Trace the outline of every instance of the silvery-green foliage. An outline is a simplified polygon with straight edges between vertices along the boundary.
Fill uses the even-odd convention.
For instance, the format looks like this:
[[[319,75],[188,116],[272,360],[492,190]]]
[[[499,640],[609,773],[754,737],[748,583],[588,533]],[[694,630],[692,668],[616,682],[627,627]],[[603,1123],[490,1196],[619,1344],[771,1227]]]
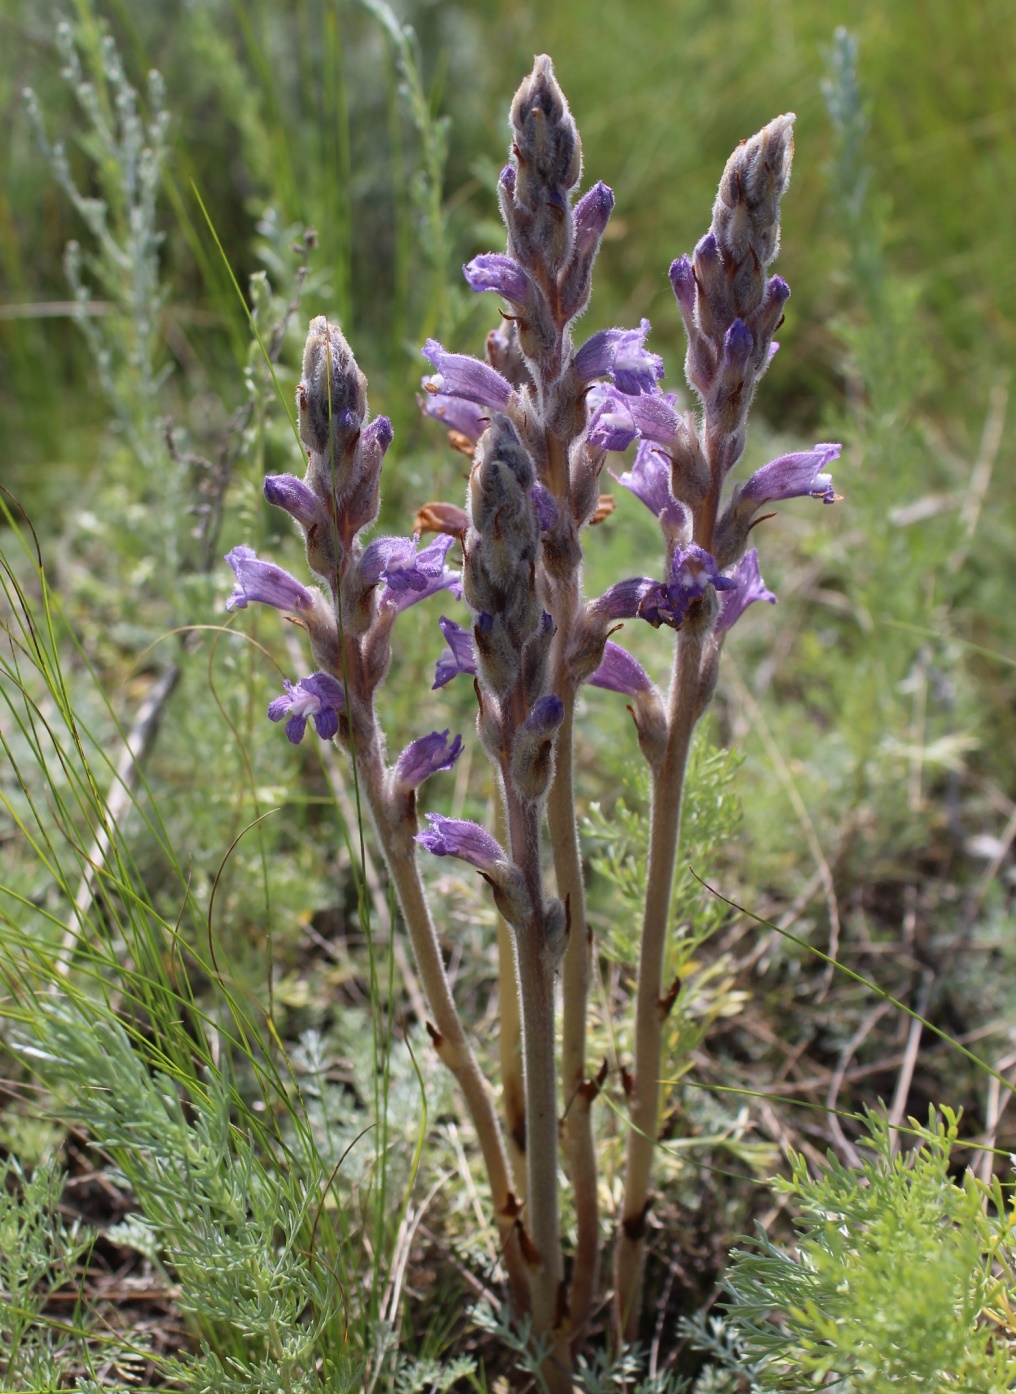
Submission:
[[[40,1011],[22,1048],[69,1117],[77,1119],[111,1158],[137,1199],[146,1228],[145,1248],[157,1237],[161,1260],[177,1277],[179,1307],[195,1321],[203,1339],[198,1365],[216,1390],[315,1390],[333,1387],[318,1370],[323,1330],[338,1321],[344,1302],[333,1266],[312,1254],[307,1244],[321,1200],[319,1175],[292,1153],[287,1167],[250,1134],[233,1125],[230,1086],[220,1074],[210,1070],[203,1084],[149,1070],[123,1027],[113,1019],[67,1008]],[[193,1379],[189,1360],[173,1362],[177,1375]]]
[[[1016,1338],[1007,1295],[1013,1266],[1012,1209],[997,1180],[988,1192],[967,1169],[954,1179],[952,1153],[958,1137],[958,1117],[945,1107],[924,1127],[911,1120],[917,1146],[894,1154],[892,1131],[883,1116],[870,1115],[862,1170],[847,1168],[830,1152],[825,1170],[814,1176],[802,1156],[793,1156],[791,1180],[773,1182],[797,1211],[798,1240],[792,1250],[781,1248],[760,1232],[753,1250],[735,1250],[725,1285],[729,1294],[727,1317],[753,1367],[758,1390],[806,1394],[818,1388],[884,1394],[906,1389],[1004,1394],[1016,1379]]]
[[[649,1376],[644,1373],[646,1366],[646,1353],[640,1346],[627,1346],[618,1352],[599,1351],[589,1358],[580,1357],[576,1377],[576,1387],[584,1394],[690,1394],[691,1387],[687,1379],[670,1371],[661,1371]]]
[[[707,892],[695,875],[707,878],[723,846],[735,836],[741,823],[741,804],[732,789],[742,759],[734,753],[717,749],[700,738],[693,744],[686,781],[679,864],[672,898],[671,923],[679,928],[679,936],[696,948],[720,928],[728,909]],[[636,955],[635,930],[645,885],[648,838],[648,778],[642,767],[637,765],[626,783],[626,793],[607,814],[597,802],[592,804],[582,832],[597,848],[591,859],[594,870],[608,882],[625,907],[625,913],[616,915],[602,948],[618,962],[631,962]]]
[[[76,319],[91,349],[95,369],[119,425],[144,465],[153,467],[160,455],[156,404],[168,367],[160,367],[158,312],[164,299],[160,283],[159,252],[162,236],[158,229],[156,204],[166,155],[166,136],[169,119],[160,74],[150,72],[143,117],[138,94],[127,79],[120,55],[111,36],[104,35],[88,70],[82,65],[82,49],[71,24],[63,20],[57,27],[56,40],[65,65],[62,73],[73,89],[84,119],[83,144],[100,194],[85,194],[75,179],[62,141],[50,144],[37,98],[29,88],[24,95],[39,145],[57,181],[81,217],[92,239],[88,249],[73,241],[67,246],[66,269],[77,307]],[[107,303],[94,305],[96,291]]]
[[[402,1361],[394,1384],[395,1394],[449,1394],[458,1380],[470,1380],[475,1384],[476,1363],[473,1359],[464,1356],[445,1362],[429,1359],[416,1359],[406,1356]]]
[[[65,1224],[58,1211],[64,1180],[62,1171],[50,1162],[38,1165],[30,1177],[25,1175],[16,1159],[9,1160],[0,1174],[0,1378],[4,1389],[17,1390],[57,1388],[72,1361],[73,1345],[39,1319],[53,1291],[69,1282],[77,1283],[77,1263],[91,1248],[95,1234],[77,1223]]]
[[[84,1291],[84,1274],[96,1235],[93,1229],[60,1213],[65,1181],[63,1170],[51,1161],[41,1162],[30,1173],[13,1157],[0,1170],[0,1389],[37,1394],[69,1388],[76,1372],[95,1369],[100,1363],[106,1371],[104,1390],[128,1387],[111,1383],[112,1372],[127,1372],[135,1362],[148,1360],[144,1337],[135,1340],[111,1333],[108,1322],[95,1319]],[[80,1377],[72,1386],[79,1390],[98,1390],[98,1384]],[[62,1299],[57,1306],[50,1305],[58,1292]]]
[[[748,1358],[739,1335],[725,1319],[702,1312],[690,1319],[684,1318],[680,1321],[678,1329],[681,1336],[688,1339],[694,1349],[708,1354],[710,1361],[694,1383],[694,1394],[762,1394],[757,1379],[757,1363]]]

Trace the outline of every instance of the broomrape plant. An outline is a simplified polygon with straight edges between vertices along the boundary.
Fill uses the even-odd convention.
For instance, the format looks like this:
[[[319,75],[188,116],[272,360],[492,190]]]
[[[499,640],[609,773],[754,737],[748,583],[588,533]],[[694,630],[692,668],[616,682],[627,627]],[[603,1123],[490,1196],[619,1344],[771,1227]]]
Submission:
[[[268,476],[264,496],[298,523],[316,584],[309,586],[242,545],[227,554],[237,582],[226,608],[260,602],[288,613],[306,632],[316,671],[287,683],[267,712],[299,744],[309,723],[348,752],[373,819],[412,944],[430,1012],[429,1036],[464,1094],[486,1165],[514,1315],[543,1353],[542,1376],[551,1390],[571,1389],[573,1361],[600,1286],[601,1229],[591,1111],[606,1074],[590,1068],[585,1050],[591,955],[573,790],[573,723],[579,687],[587,682],[627,697],[651,783],[651,825],[635,1006],[634,1059],[625,1077],[629,1119],[624,1195],[614,1254],[614,1319],[619,1337],[635,1335],[660,1094],[662,1032],[679,988],[662,980],[685,772],[692,732],[712,699],[725,635],[755,600],[773,601],[748,538],[768,504],[793,497],[836,501],[828,469],[840,446],[826,443],[776,459],[742,482],[727,483],[744,451],[749,407],[772,356],[790,287],[768,271],[779,247],[780,203],[789,181],[794,116],[782,114],[733,152],[723,172],[709,229],[692,252],[673,261],[669,276],[688,341],[685,369],[695,410],[662,388],[664,362],[646,346],[651,325],[606,329],[575,345],[571,328],[589,302],[593,265],[615,201],[602,181],[575,200],[582,173],[580,136],[547,56],[539,56],[511,102],[511,156],[498,181],[507,250],[478,256],[463,269],[472,290],[495,292],[508,306],[480,361],[428,340],[421,406],[473,460],[465,505],[432,501],[419,510],[414,537],[363,538],[379,514],[381,468],[394,434],[386,416],[369,418],[366,381],[339,327],[320,315],[310,323],[297,399],[306,473]],[[407,608],[440,590],[464,604],[459,619],[443,616],[434,687],[464,673],[474,679],[478,737],[496,773],[503,817],[498,838],[476,824],[429,811],[421,831],[417,792],[429,776],[456,763],[464,741],[447,730],[423,734],[391,761],[375,700],[391,662],[393,626]],[[453,1000],[421,871],[421,852],[465,860],[486,880],[501,918],[503,1120]],[[599,489],[607,456],[635,444],[634,462],[614,478],[657,516],[663,545],[657,575],[625,577],[591,599],[583,591],[583,534],[613,507]],[[672,677],[664,694],[612,634],[634,619],[674,632]],[[576,1222],[569,1278],[566,1282],[558,1193],[559,1149],[572,1183]],[[563,984],[559,1047],[555,1016],[555,983]],[[553,892],[543,862],[545,833],[553,856]]]

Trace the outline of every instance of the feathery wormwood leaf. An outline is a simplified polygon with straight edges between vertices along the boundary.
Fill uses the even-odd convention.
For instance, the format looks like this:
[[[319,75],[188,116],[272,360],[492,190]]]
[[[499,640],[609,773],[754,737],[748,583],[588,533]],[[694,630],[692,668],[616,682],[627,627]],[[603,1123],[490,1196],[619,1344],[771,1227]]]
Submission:
[[[356,1192],[340,1186],[343,1157],[324,1157],[298,1081],[263,1010],[218,971],[180,929],[156,914],[123,832],[108,819],[94,762],[113,768],[107,747],[81,718],[64,678],[60,657],[74,637],[64,625],[36,553],[25,583],[5,560],[1,574],[9,607],[1,689],[11,718],[2,738],[11,761],[0,796],[15,833],[16,861],[27,879],[33,859],[47,891],[39,907],[18,883],[4,885],[0,929],[1,1017],[20,1026],[21,1058],[56,1100],[55,1115],[77,1120],[112,1160],[138,1200],[147,1240],[180,1281],[181,1302],[203,1344],[200,1359],[172,1366],[186,1382],[221,1390],[351,1388],[362,1366],[358,1353],[373,1341],[386,1269],[413,1179],[402,1198],[386,1193],[387,1145],[379,1142]],[[182,907],[198,917],[185,873],[166,844]],[[359,1196],[369,1217],[378,1195],[389,1197],[380,1223],[365,1226],[353,1203]],[[389,1108],[386,1053],[375,1103],[379,1117]],[[139,812],[160,837],[159,813],[151,799]],[[194,980],[212,985],[200,1005],[191,994]],[[89,845],[100,831],[107,837],[100,851]],[[382,1032],[382,1050],[390,1053],[389,1033]],[[95,889],[81,897],[82,878]]]
[[[398,246],[396,273],[396,347],[400,347],[407,328],[414,242],[422,251],[428,273],[428,295],[420,323],[426,337],[443,338],[448,328],[449,303],[447,238],[442,198],[443,179],[448,150],[449,118],[435,118],[432,103],[424,88],[418,39],[411,25],[401,24],[385,0],[360,0],[366,10],[378,20],[391,44],[399,77],[399,95],[420,147],[417,163],[408,182],[410,208],[408,217],[401,203],[401,190],[397,190]],[[396,150],[397,174],[402,152]]]
[[[579,1357],[576,1387],[586,1394],[691,1394],[691,1386],[688,1379],[671,1371],[660,1372],[656,1375],[640,1378],[646,1363],[646,1352],[640,1346],[627,1346],[617,1352],[598,1352],[591,1358]]]
[[[792,1155],[792,1177],[773,1183],[799,1210],[796,1253],[785,1252],[760,1232],[757,1253],[737,1249],[725,1284],[730,1297],[727,1318],[754,1364],[759,1390],[806,1391],[827,1386],[878,1394],[903,1388],[995,1394],[1011,1389],[1016,1378],[1016,1334],[1007,1319],[986,1320],[1004,1290],[997,1264],[1011,1277],[1013,1212],[997,1185],[989,1194],[967,1170],[958,1184],[950,1176],[951,1153],[958,1136],[958,1117],[945,1107],[938,1114],[932,1109],[927,1128],[914,1123],[920,1144],[908,1154],[893,1156],[892,1132],[885,1118],[868,1113],[867,1155],[860,1171],[848,1169],[830,1152],[827,1171],[813,1177],[803,1157]]]
[[[473,1359],[462,1356],[445,1363],[430,1359],[405,1359],[402,1363],[395,1381],[395,1394],[448,1394],[458,1380],[468,1380],[477,1388],[475,1377],[476,1364]]]
[[[84,194],[74,179],[62,142],[50,145],[38,99],[29,88],[24,97],[42,155],[91,234],[94,249],[84,253],[77,242],[67,244],[66,269],[75,300],[77,322],[88,343],[99,379],[117,420],[143,464],[152,469],[161,456],[155,404],[167,370],[158,366],[158,311],[162,297],[159,284],[158,249],[162,239],[156,223],[156,201],[165,157],[168,120],[161,78],[157,72],[150,73],[147,97],[150,119],[142,117],[138,95],[127,80],[119,52],[108,33],[92,46],[66,20],[57,24],[56,41],[65,65],[62,75],[73,88],[85,122],[80,141],[88,153],[101,196]],[[91,292],[82,275],[87,271],[109,299],[109,323],[100,331],[93,317]]]
[[[678,985],[665,1028],[665,1073],[675,1085],[691,1063],[691,1055],[717,1018],[738,1013],[745,995],[736,989],[730,960],[724,955],[710,960],[699,952],[729,919],[729,908],[705,890],[691,868],[714,867],[721,848],[735,836],[741,822],[741,802],[731,790],[742,761],[735,752],[719,750],[700,737],[694,741],[689,759],[677,868],[671,902],[666,981]],[[608,918],[601,947],[605,956],[623,965],[637,960],[641,910],[647,873],[648,817],[645,811],[648,779],[638,765],[628,785],[628,799],[619,799],[609,818],[595,802],[583,824],[583,832],[598,847],[591,859],[594,870],[605,878],[620,904]],[[705,1126],[710,1137],[725,1126],[713,1116]],[[624,1033],[627,1024],[618,1021],[614,1032]],[[725,1124],[738,1134],[743,1124]]]
[[[0,1173],[0,1377],[4,1389],[54,1388],[65,1377],[72,1358],[71,1343],[39,1322],[53,1289],[75,1279],[77,1262],[90,1249],[94,1235],[75,1223],[67,1227],[58,1216],[57,1209],[63,1186],[63,1175],[53,1164],[40,1164],[28,1179],[16,1160],[11,1159]]]
[[[315,1171],[313,1155],[290,1152],[284,1166],[282,1155],[233,1121],[237,1100],[226,1080],[213,1069],[185,1085],[178,1075],[150,1071],[120,1023],[80,1004],[47,1005],[36,1015],[31,1035],[19,1044],[65,1116],[80,1121],[119,1169],[179,1286],[178,1305],[193,1318],[203,1341],[199,1361],[170,1361],[169,1372],[189,1381],[214,1378],[218,1390],[308,1390],[352,1387],[357,1365],[336,1335],[344,1303],[334,1263],[314,1248],[313,1237],[323,1178]]]
[[[716,749],[700,736],[693,744],[686,781],[679,856],[671,907],[671,922],[682,927],[679,937],[692,953],[714,933],[728,915],[690,874],[690,867],[714,866],[720,848],[736,834],[741,822],[741,802],[731,790],[743,759],[733,752]],[[594,870],[605,878],[623,903],[625,913],[616,916],[601,949],[616,962],[629,963],[637,959],[639,918],[644,896],[648,844],[648,776],[638,764],[628,782],[628,797],[620,799],[608,815],[594,802],[583,824],[583,834],[598,847],[591,860]]]

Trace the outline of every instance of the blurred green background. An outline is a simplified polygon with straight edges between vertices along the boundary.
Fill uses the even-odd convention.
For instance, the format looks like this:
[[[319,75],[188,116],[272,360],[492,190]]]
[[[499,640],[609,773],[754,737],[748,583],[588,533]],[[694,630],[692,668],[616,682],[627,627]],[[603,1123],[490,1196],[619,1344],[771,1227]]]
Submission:
[[[1013,448],[1008,397],[1016,308],[1012,231],[1016,217],[1012,7],[1008,3],[770,4],[416,4],[399,8],[409,40],[365,5],[321,2],[144,4],[3,2],[0,82],[6,129],[1,217],[0,419],[5,481],[40,532],[91,655],[115,688],[169,623],[215,621],[225,582],[220,569],[205,578],[183,530],[168,559],[161,435],[168,421],[184,449],[212,457],[245,390],[249,332],[235,288],[261,269],[284,299],[294,278],[293,234],[310,225],[318,237],[278,370],[287,397],[297,370],[302,318],[321,311],[340,319],[370,379],[372,408],[390,413],[398,429],[385,496],[385,524],[404,528],[425,497],[459,497],[463,467],[415,411],[420,342],[433,332],[458,349],[479,349],[494,312],[463,289],[459,263],[502,242],[493,190],[506,153],[506,103],[536,50],[550,52],[583,134],[586,185],[602,177],[618,200],[583,330],[650,317],[671,385],[681,385],[682,339],[665,271],[705,230],[717,178],[731,147],[781,110],[797,112],[797,148],[778,268],[793,287],[779,355],[758,396],[748,461],[821,438],[844,440],[834,511],[793,504],[759,532],[763,570],[782,604],[742,623],[711,730],[745,750],[746,838],[738,873],[763,903],[779,903],[812,884],[817,942],[827,935],[834,896],[844,934],[873,910],[880,934],[916,936],[915,897],[926,944],[976,930],[956,917],[987,865],[999,864],[976,904],[1006,954],[1012,888],[1004,830],[1014,786]],[[50,142],[64,140],[71,173],[85,195],[106,199],[112,224],[126,216],[121,181],[62,72],[55,24],[71,20],[85,72],[104,101],[101,35],[112,36],[136,89],[157,66],[165,82],[168,146],[157,200],[159,298],[148,375],[168,374],[158,388],[132,389],[131,284],[93,288],[126,387],[114,422],[91,347],[67,315],[66,242],[95,243],[40,153],[21,90],[34,88]],[[267,380],[258,379],[259,402],[231,487],[220,549],[246,537],[286,551],[285,530],[256,502],[259,471],[293,467],[293,441]],[[590,588],[635,568],[655,545],[651,522],[627,496],[591,543]],[[611,788],[630,740],[623,713],[591,696],[586,798]],[[404,670],[389,682],[394,729],[412,733],[414,692],[434,645],[422,632],[408,637]],[[833,31],[844,24],[857,42],[856,74],[836,77]],[[652,635],[632,639],[662,678],[669,661]],[[183,514],[192,505],[186,469],[174,485]],[[148,421],[149,464],[129,443]]]

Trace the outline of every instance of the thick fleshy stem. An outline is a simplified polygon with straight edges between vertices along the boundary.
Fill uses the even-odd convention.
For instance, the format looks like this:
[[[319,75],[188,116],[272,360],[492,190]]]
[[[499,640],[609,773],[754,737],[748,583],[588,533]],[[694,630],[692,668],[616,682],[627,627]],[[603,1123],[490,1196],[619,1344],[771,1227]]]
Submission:
[[[502,1089],[502,1109],[506,1126],[507,1143],[517,1199],[524,1204],[527,1184],[525,1095],[522,1049],[520,1005],[513,931],[499,910],[496,915],[499,997],[499,1053]],[[508,835],[504,807],[501,799],[496,799],[494,837],[502,846],[508,843]]]
[[[570,1348],[565,1318],[563,1263],[560,1236],[557,1171],[558,1125],[555,1054],[554,1003],[554,957],[550,950],[540,862],[540,808],[534,801],[519,797],[508,778],[505,782],[505,799],[512,859],[522,872],[531,905],[525,923],[515,926],[521,1013],[527,1129],[526,1144],[527,1177],[526,1232],[533,1248],[530,1271],[533,1328],[535,1336],[550,1338],[551,1352],[541,1371],[553,1394],[569,1394],[572,1389]]]
[[[513,1311],[521,1317],[530,1309],[530,1277],[522,1251],[518,1201],[512,1190],[507,1154],[492,1094],[465,1034],[445,970],[438,937],[417,865],[413,828],[406,820],[394,817],[386,793],[385,772],[377,744],[369,752],[357,753],[358,773],[370,807],[386,861],[409,934],[418,972],[433,1019],[431,1035],[439,1057],[455,1078],[461,1090],[475,1128],[488,1175]]]
[[[636,1000],[634,1069],[629,1092],[629,1128],[624,1200],[615,1256],[615,1307],[620,1337],[631,1342],[638,1333],[645,1226],[650,1200],[649,1185],[658,1124],[663,1026],[669,1010],[663,984],[669,912],[675,871],[685,773],[691,740],[697,719],[697,699],[704,640],[703,631],[691,626],[678,632],[669,704],[667,741],[660,765],[652,770],[650,845]]]
[[[555,776],[548,799],[548,820],[559,896],[567,908],[570,927],[562,965],[563,1006],[561,1067],[564,1102],[562,1141],[573,1191],[576,1220],[576,1241],[569,1299],[569,1312],[573,1346],[580,1344],[599,1282],[600,1247],[596,1157],[592,1128],[591,1106],[599,1085],[586,1077],[587,1009],[590,978],[590,942],[586,924],[584,886],[573,795],[573,739],[574,693],[564,697],[565,715],[558,733]]]

